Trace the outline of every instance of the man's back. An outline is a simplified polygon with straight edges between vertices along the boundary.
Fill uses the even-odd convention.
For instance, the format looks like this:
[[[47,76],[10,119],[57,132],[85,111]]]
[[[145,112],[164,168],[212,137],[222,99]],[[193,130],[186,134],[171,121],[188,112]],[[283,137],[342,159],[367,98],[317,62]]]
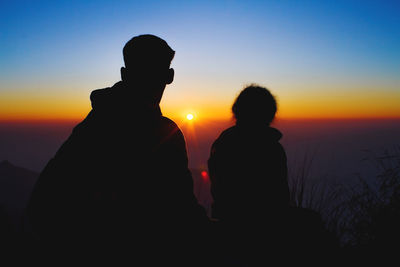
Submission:
[[[193,183],[188,164],[185,141],[182,133],[174,122],[162,116],[159,105],[165,86],[173,81],[173,69],[169,68],[174,52],[162,39],[149,35],[133,37],[124,47],[124,58],[126,67],[121,68],[122,81],[109,88],[97,90],[91,93],[92,110],[82,123],[76,126],[70,136],[42,172],[36,185],[28,209],[28,215],[34,231],[43,242],[49,244],[69,244],[83,248],[87,245],[98,247],[115,248],[122,248],[125,240],[136,247],[135,255],[165,251],[179,251],[177,246],[192,248],[189,243],[198,242],[197,238],[205,231],[208,219],[204,210],[198,203],[193,193]]]
[[[187,161],[185,141],[181,132],[174,122],[162,116],[159,109],[147,109],[139,105],[128,107],[122,105],[125,103],[101,103],[103,97],[108,94],[107,99],[112,99],[113,91],[122,84],[117,84],[114,88],[95,91],[92,95],[93,109],[86,119],[75,128],[72,134],[42,172],[32,200],[31,208],[42,209],[46,206],[60,216],[59,221],[53,223],[62,225],[67,222],[65,226],[69,236],[77,234],[84,235],[93,231],[93,235],[97,235],[101,226],[103,234],[122,235],[128,233],[119,233],[120,229],[126,231],[130,228],[143,228],[138,232],[151,235],[163,228],[171,230],[187,220],[200,220],[203,212],[193,194],[193,184],[191,174],[187,167]],[[52,217],[45,208],[38,217]],[[123,224],[130,224],[123,228],[117,227]],[[138,229],[129,229],[135,233]]]

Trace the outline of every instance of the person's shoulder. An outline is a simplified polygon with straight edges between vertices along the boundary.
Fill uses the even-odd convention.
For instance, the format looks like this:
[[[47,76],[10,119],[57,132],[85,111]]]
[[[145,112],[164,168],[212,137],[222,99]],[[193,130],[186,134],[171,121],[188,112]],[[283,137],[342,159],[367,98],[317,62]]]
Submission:
[[[223,130],[219,136],[219,138],[226,138],[234,136],[237,134],[237,126],[232,126],[228,128],[224,130]]]
[[[237,134],[238,134],[237,128],[236,126],[232,126],[222,131],[216,140],[215,140],[213,145],[215,146],[220,145],[224,145],[222,144],[228,143],[233,140],[236,139]]]
[[[161,116],[160,123],[161,128],[163,132],[168,134],[170,136],[183,136],[183,134],[181,130],[177,124],[171,119],[167,117]]]
[[[180,130],[177,124],[171,119],[167,117],[163,116],[161,116],[160,123],[161,121],[161,126],[166,127],[170,129],[173,129]]]
[[[282,132],[276,128],[272,127],[270,127],[270,126],[266,128],[266,135],[269,136],[270,139],[275,141],[279,142],[279,141],[283,136]]]
[[[279,154],[283,156],[281,157],[286,157],[286,154],[284,146],[280,142],[283,135],[281,131],[275,128],[271,127],[269,127],[268,130],[268,134],[266,135],[268,140],[268,145],[272,151],[274,151]]]
[[[161,116],[161,121],[163,125],[166,125],[172,127],[176,127],[178,128],[177,124],[171,119],[167,117],[163,116]]]

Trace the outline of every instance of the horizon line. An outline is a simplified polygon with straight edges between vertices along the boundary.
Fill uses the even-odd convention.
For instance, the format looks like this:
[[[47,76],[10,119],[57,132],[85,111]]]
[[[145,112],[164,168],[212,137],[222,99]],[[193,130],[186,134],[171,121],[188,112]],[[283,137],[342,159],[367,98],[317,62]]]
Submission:
[[[278,117],[271,123],[276,123],[280,121],[339,121],[351,121],[358,120],[362,121],[373,120],[400,120],[400,116],[380,117],[381,116],[371,117],[343,117],[337,116],[339,117]],[[9,118],[0,118],[0,123],[72,123],[76,123],[80,122],[85,119],[86,116],[81,118]],[[235,120],[231,117],[221,117],[215,118],[207,117],[203,117],[200,121],[221,121],[232,122]],[[177,122],[184,121],[178,117],[172,116],[165,116]]]

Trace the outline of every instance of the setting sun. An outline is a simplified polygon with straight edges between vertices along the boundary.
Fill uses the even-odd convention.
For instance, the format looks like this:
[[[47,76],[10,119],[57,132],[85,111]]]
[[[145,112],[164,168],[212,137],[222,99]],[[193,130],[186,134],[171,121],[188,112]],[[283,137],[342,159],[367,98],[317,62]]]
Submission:
[[[193,114],[187,114],[186,118],[189,120],[192,120],[194,118]]]

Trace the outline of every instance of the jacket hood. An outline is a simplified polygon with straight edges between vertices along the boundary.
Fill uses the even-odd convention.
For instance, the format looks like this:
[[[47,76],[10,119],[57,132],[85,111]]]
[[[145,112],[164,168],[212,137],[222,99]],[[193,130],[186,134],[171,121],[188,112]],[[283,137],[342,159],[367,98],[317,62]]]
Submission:
[[[90,97],[92,109],[96,110],[109,108],[116,104],[118,92],[121,91],[122,87],[122,82],[117,82],[114,86],[101,89],[98,89],[91,92]]]
[[[159,106],[155,107],[146,106],[145,104],[138,99],[134,99],[133,96],[126,94],[126,89],[122,81],[115,83],[112,87],[109,87],[92,91],[90,97],[92,109],[95,111],[104,111],[111,112],[116,111],[137,110],[148,113],[148,112],[153,113],[157,115],[161,115],[161,112]]]

